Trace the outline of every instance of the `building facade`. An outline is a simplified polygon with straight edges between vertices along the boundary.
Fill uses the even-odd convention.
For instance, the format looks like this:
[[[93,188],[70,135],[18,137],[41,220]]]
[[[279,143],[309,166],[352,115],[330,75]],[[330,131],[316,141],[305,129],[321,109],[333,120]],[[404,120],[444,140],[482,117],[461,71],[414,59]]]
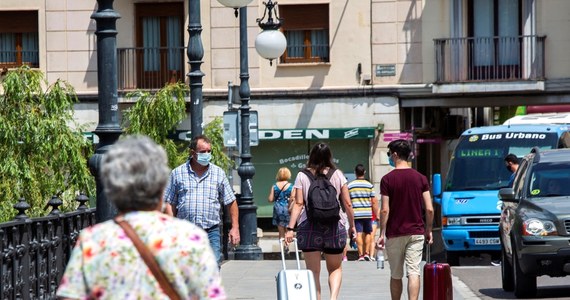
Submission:
[[[569,20],[570,2],[561,0],[390,0],[350,1],[324,0],[279,0],[278,7],[288,45],[286,53],[272,64],[255,53],[254,40],[260,29],[255,21],[265,13],[262,1],[254,0],[248,7],[248,44],[250,105],[258,114],[259,145],[252,148],[253,162],[256,168],[254,179],[254,197],[260,216],[270,216],[271,208],[266,199],[277,169],[282,166],[290,167],[293,173],[303,167],[312,144],[321,140],[330,143],[338,165],[349,177],[357,163],[362,163],[369,168],[369,176],[378,188],[381,177],[390,170],[386,155],[386,145],[390,140],[400,137],[411,139],[415,144],[414,166],[424,174],[445,173],[455,139],[464,128],[494,124],[519,106],[530,105],[564,104],[570,102],[570,60],[566,54],[570,48],[570,36],[566,33]],[[24,64],[44,71],[50,83],[61,78],[74,86],[81,100],[76,106],[76,118],[94,129],[97,124],[97,75],[95,23],[90,17],[97,9],[97,0],[3,0],[0,4],[0,70],[6,70]],[[189,69],[186,51],[188,44],[188,1],[144,0],[114,1],[113,8],[122,16],[117,21],[117,68],[120,109],[127,109],[133,102],[124,95],[136,89],[155,90],[169,82],[187,79]],[[234,17],[234,10],[223,6],[216,1],[201,1],[201,37],[204,48],[203,64],[204,123],[208,123],[228,110],[228,85],[240,85],[239,18]],[[190,117],[178,127],[181,132],[190,130]]]

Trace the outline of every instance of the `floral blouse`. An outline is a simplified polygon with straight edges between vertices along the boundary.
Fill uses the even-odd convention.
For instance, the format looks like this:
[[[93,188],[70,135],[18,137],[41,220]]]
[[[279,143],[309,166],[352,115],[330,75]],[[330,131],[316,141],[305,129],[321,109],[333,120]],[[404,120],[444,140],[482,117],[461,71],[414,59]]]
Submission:
[[[170,299],[162,291],[159,285],[131,241],[118,224],[111,220],[85,229],[81,233],[73,250],[57,292],[57,296],[76,299]],[[160,267],[183,299],[226,299],[219,272],[219,268],[205,232],[187,221],[171,217],[156,211],[139,211],[125,214],[125,219],[134,229],[142,240],[154,255]]]

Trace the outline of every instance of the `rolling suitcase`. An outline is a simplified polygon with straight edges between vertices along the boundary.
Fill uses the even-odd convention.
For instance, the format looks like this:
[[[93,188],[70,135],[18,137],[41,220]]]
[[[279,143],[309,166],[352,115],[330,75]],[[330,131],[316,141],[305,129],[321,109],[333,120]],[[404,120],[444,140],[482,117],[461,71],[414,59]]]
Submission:
[[[451,271],[449,264],[445,263],[437,263],[436,261],[430,262],[430,245],[427,245],[426,265],[424,265],[423,276],[423,300],[449,300],[453,299],[453,293]]]
[[[276,277],[277,293],[277,300],[308,300],[317,299],[316,287],[312,271],[305,269],[301,269],[297,244],[297,240],[293,239],[295,246],[297,269],[293,269],[287,270],[285,262],[285,256],[283,246],[284,239],[279,239],[279,243],[281,250],[281,255],[283,267],[283,270],[279,271]]]

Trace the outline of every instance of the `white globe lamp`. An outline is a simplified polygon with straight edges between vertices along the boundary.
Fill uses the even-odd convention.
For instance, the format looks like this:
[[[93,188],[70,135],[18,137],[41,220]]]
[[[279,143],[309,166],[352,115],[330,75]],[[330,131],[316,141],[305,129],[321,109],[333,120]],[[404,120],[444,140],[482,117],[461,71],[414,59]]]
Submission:
[[[219,3],[227,7],[228,7],[236,9],[246,6],[254,0],[218,0]]]
[[[255,40],[255,47],[259,55],[269,60],[272,66],[272,60],[280,57],[285,51],[287,44],[286,38],[282,32],[278,30],[264,30],[260,33],[258,35]]]

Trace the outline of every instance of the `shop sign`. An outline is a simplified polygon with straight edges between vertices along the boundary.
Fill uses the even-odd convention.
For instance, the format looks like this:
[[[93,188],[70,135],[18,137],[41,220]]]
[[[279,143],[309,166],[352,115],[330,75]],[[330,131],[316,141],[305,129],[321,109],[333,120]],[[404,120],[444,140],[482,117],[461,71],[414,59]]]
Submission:
[[[308,140],[317,139],[370,139],[374,138],[375,129],[371,127],[364,128],[340,128],[318,129],[286,129],[264,130],[259,130],[259,139],[272,140],[303,140],[310,139]]]

